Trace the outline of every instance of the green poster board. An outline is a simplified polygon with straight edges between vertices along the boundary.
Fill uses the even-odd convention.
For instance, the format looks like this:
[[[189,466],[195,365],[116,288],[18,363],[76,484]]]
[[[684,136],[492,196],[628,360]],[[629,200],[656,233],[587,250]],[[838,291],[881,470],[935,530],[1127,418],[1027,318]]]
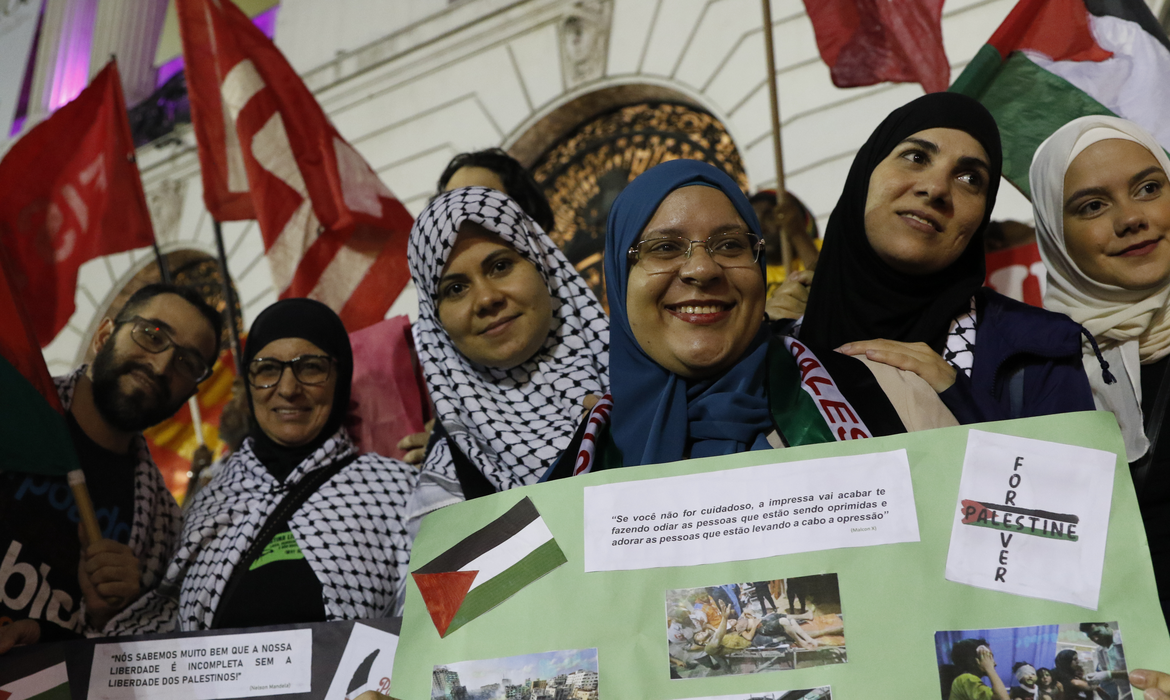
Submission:
[[[1170,669],[1170,638],[1160,610],[1142,522],[1116,422],[1108,413],[1081,413],[978,425],[979,430],[1109,451],[1117,457],[1098,611],[949,582],[944,576],[969,427],[957,427],[900,436],[802,447],[603,472],[519,489],[443,509],[425,518],[413,552],[411,569],[418,568],[513,507],[525,496],[531,499],[569,561],[491,610],[441,639],[412,580],[408,585],[405,617],[394,670],[392,695],[407,700],[431,698],[432,668],[468,660],[497,658],[557,650],[597,648],[599,672],[598,697],[604,700],[683,698],[773,692],[830,685],[834,700],[941,697],[934,632],[1110,621],[1118,621],[1129,668]],[[921,540],[916,542],[812,552],[700,566],[584,573],[583,489],[589,486],[828,457],[903,450],[907,451]],[[664,598],[668,590],[823,574],[837,573],[848,647],[847,663],[714,678],[670,679]],[[1010,661],[998,671],[1010,680]]]

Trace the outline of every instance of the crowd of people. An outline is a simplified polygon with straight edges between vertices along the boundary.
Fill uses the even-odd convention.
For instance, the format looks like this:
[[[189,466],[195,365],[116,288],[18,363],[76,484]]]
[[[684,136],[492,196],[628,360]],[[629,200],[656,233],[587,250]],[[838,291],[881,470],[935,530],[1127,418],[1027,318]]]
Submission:
[[[814,218],[790,195],[747,196],[723,170],[700,161],[672,160],[650,168],[630,182],[609,210],[604,261],[609,315],[550,237],[553,215],[533,178],[502,150],[463,154],[450,164],[410,233],[408,264],[420,297],[415,346],[436,418],[432,431],[403,441],[421,467],[356,450],[344,427],[353,369],[349,340],[335,312],[309,299],[280,300],[254,320],[243,354],[249,435],[180,514],[153,465],[140,431],[172,415],[208,376],[220,343],[221,321],[195,293],[169,285],[146,286],[97,330],[92,361],[57,383],[90,487],[108,525],[103,539],[60,552],[76,521],[69,494],[51,479],[0,474],[5,575],[0,648],[75,635],[199,629],[391,615],[401,608],[411,542],[425,514],[462,500],[589,471],[899,433],[952,425],[1098,409],[1117,415],[1146,521],[1161,598],[1170,598],[1168,441],[1160,441],[1169,386],[1170,202],[1167,153],[1143,128],[1114,117],[1085,117],[1066,124],[1039,147],[1030,171],[1038,241],[1049,274],[1044,309],[1030,307],[985,288],[984,238],[996,199],[1003,162],[998,127],[984,106],[959,94],[935,92],[891,112],[858,151],[820,245]],[[848,425],[802,392],[796,355],[819,364],[825,389],[850,408]],[[777,275],[776,243],[783,228],[802,264]]]

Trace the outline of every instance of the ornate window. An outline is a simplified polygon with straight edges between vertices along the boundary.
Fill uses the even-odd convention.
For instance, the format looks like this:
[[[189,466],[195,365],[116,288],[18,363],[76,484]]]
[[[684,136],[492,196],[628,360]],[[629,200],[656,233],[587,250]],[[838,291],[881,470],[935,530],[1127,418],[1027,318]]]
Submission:
[[[592,119],[549,149],[533,166],[533,176],[548,198],[556,219],[556,226],[551,236],[606,305],[602,264],[606,222],[612,203],[628,183],[647,169],[664,161],[682,158],[701,160],[719,166],[747,191],[747,179],[740,156],[729,134],[716,118],[691,106],[671,103],[643,103],[623,107]]]

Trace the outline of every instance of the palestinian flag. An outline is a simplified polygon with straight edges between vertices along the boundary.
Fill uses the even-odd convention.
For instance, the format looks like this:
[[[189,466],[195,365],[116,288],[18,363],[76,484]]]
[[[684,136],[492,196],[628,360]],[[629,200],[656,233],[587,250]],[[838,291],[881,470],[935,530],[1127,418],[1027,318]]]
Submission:
[[[71,695],[66,663],[61,662],[53,666],[20,679],[0,686],[0,700],[71,700]]]
[[[1043,140],[1072,119],[1093,114],[1117,116],[1139,124],[1153,134],[1164,147],[1170,146],[1170,41],[1143,0],[1021,0],[949,89],[979,99],[997,119],[1003,140],[1004,176],[1030,197],[1028,172],[1035,150]]]
[[[525,497],[509,511],[412,573],[439,634],[443,637],[498,605],[526,586],[567,561],[548,528],[529,498]]]
[[[11,271],[0,249],[0,328],[5,329],[0,335],[0,396],[4,397],[0,404],[0,464],[6,470],[43,475],[62,476],[79,467],[61,404],[25,310],[16,294]]]

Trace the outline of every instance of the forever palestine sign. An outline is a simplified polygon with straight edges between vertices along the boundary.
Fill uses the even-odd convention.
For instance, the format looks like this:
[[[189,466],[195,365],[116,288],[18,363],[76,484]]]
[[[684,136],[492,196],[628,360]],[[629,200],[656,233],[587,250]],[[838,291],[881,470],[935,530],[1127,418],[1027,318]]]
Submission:
[[[95,646],[88,696],[91,700],[149,700],[153,698],[172,700],[212,700],[216,698],[237,698],[309,692],[311,688],[312,631],[308,629],[298,630],[107,644]]]
[[[1061,444],[970,430],[946,568],[946,579],[984,588],[1097,608],[1116,459],[1113,453]]]

